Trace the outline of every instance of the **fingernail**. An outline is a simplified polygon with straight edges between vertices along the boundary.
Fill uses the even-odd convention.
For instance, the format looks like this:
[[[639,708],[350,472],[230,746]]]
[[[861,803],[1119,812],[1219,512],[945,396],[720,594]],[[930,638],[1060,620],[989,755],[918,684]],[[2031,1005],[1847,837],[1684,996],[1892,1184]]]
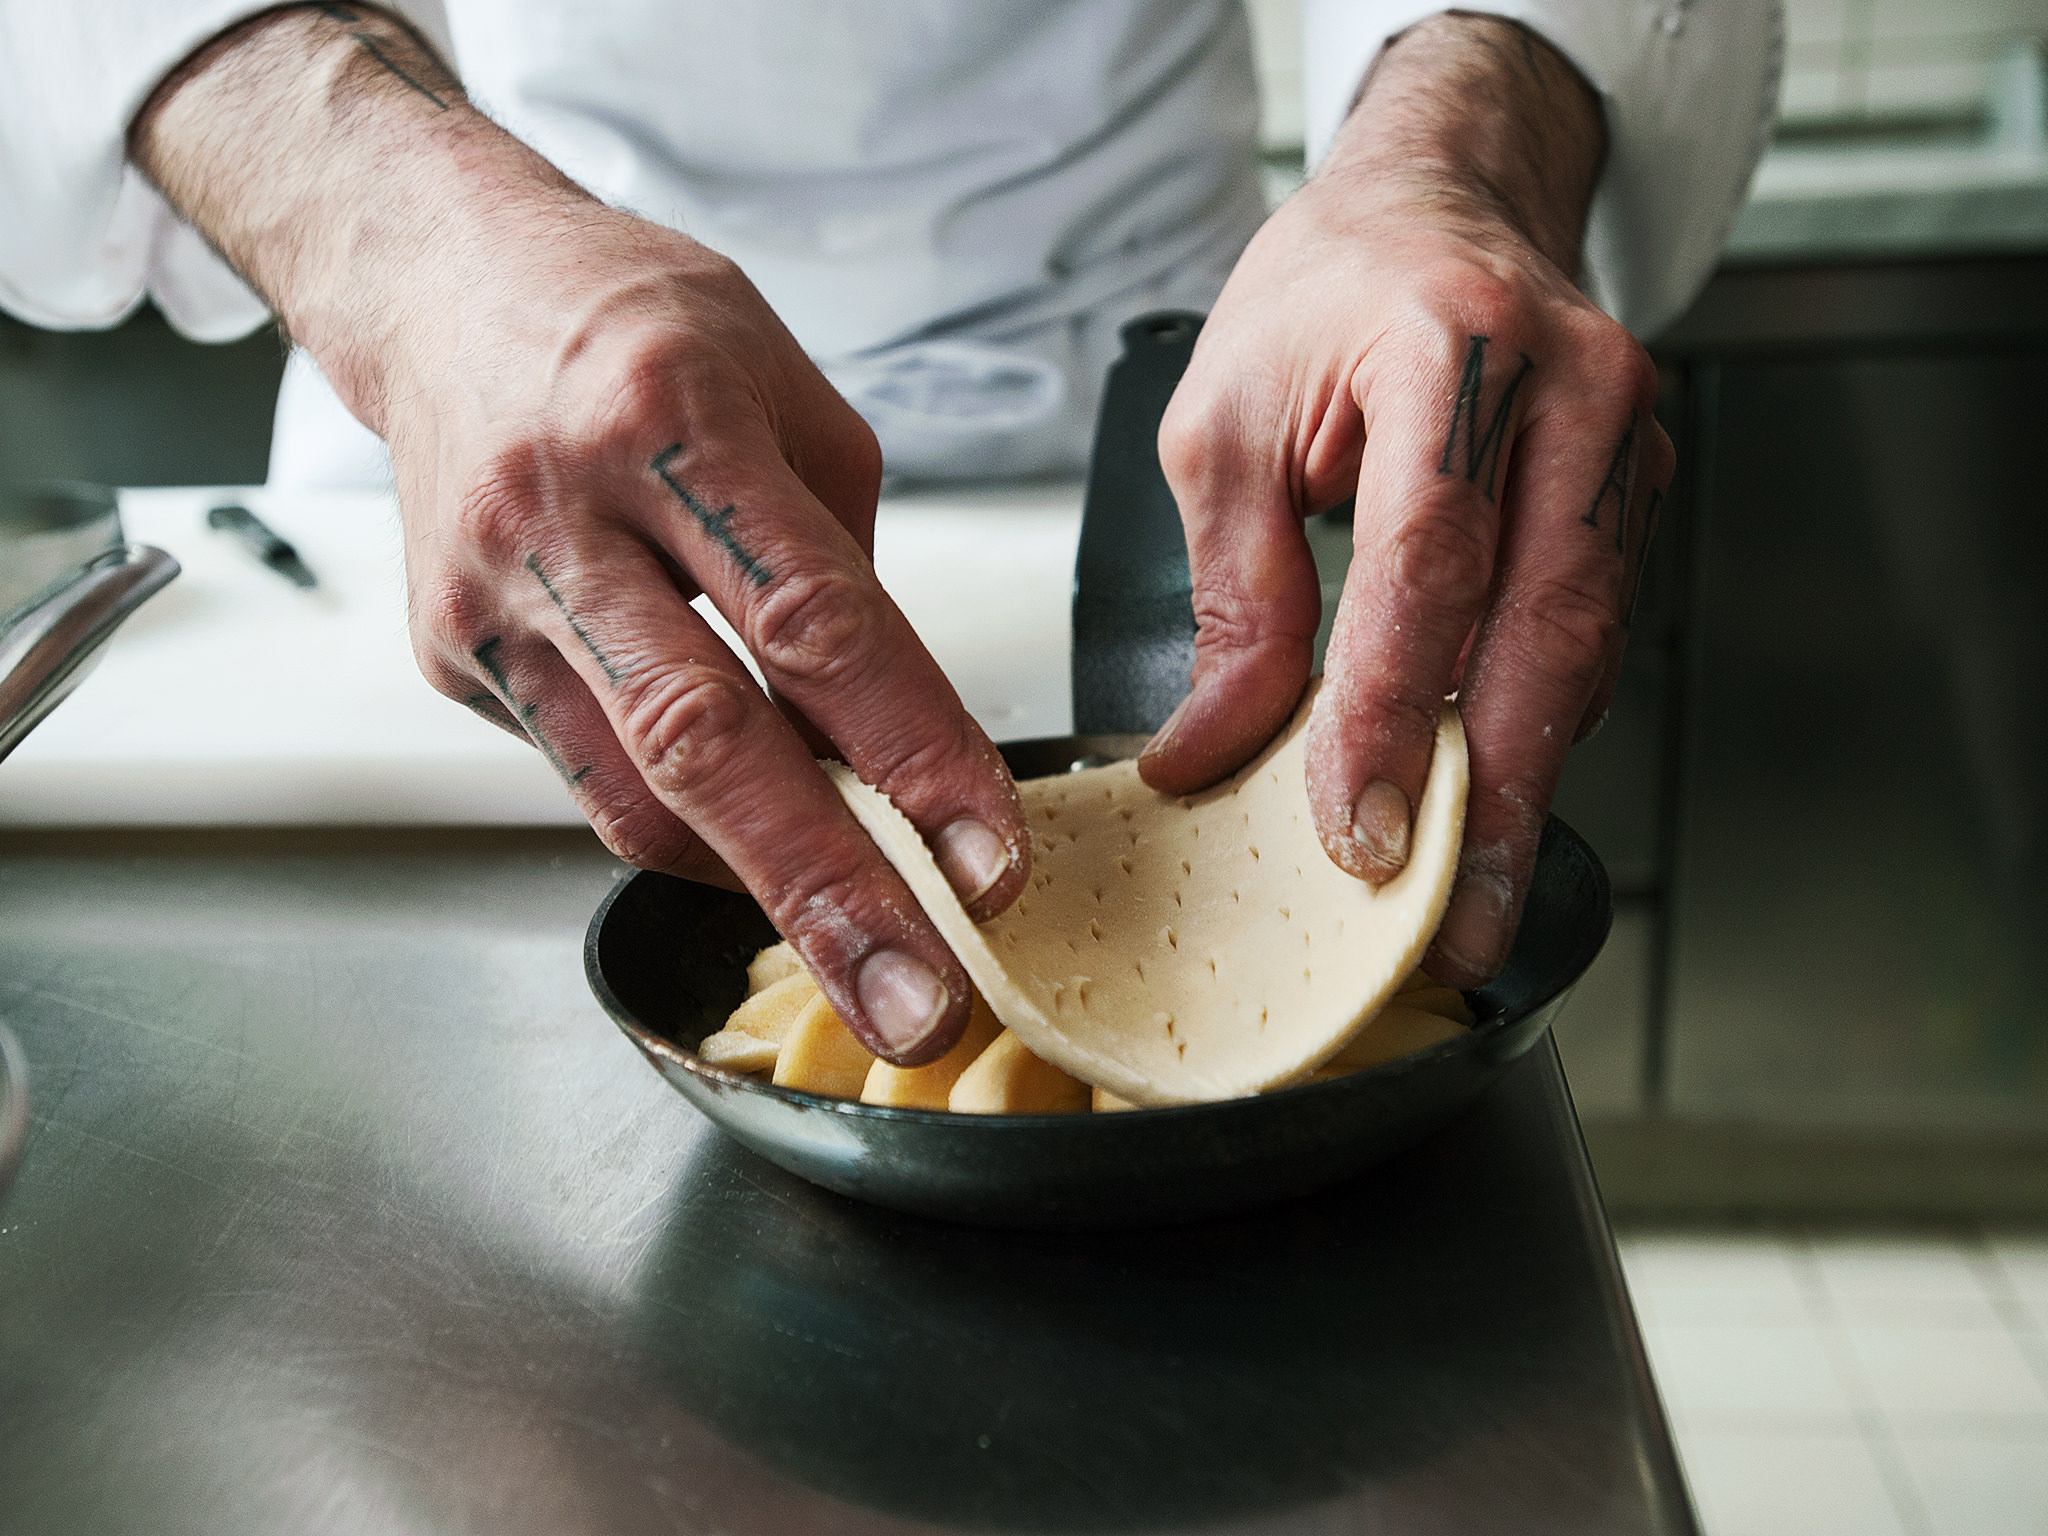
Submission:
[[[907,1051],[923,1041],[936,1028],[951,998],[939,976],[918,959],[895,950],[882,950],[867,958],[856,975],[856,990],[863,1010],[886,1044],[895,1051]]]
[[[985,824],[973,818],[961,818],[947,825],[934,839],[935,857],[942,871],[964,904],[972,904],[990,889],[1010,866],[1010,852],[999,836]]]
[[[1499,967],[1508,936],[1504,931],[1508,895],[1497,880],[1483,876],[1470,876],[1459,883],[1434,942],[1437,950],[1449,961],[1465,973],[1460,983],[1471,986],[1492,977]]]
[[[1140,754],[1141,758],[1153,756],[1169,747],[1183,720],[1192,702],[1193,695],[1189,694],[1171,713]]]
[[[1369,784],[1354,804],[1352,833],[1354,837],[1374,859],[1389,870],[1398,871],[1405,867],[1409,856],[1411,832],[1410,804],[1404,790],[1390,781],[1380,779]]]
[[[1602,730],[1611,712],[1603,710],[1598,716],[1589,721],[1577,735],[1573,744],[1578,745],[1591,740]]]

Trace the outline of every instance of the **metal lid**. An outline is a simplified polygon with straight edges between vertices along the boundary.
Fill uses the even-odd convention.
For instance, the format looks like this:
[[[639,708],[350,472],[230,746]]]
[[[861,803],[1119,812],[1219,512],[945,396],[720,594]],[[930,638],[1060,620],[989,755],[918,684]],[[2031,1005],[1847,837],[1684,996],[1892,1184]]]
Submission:
[[[0,485],[0,626],[100,556],[123,543],[116,495],[110,488],[82,482],[48,482],[23,486]]]

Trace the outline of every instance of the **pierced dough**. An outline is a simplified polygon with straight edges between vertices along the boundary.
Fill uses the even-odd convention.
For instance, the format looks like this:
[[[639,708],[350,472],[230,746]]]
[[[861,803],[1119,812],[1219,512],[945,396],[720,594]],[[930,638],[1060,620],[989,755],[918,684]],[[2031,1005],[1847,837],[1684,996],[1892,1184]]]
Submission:
[[[1412,1005],[1409,998],[1429,993],[1409,993],[1388,1003],[1334,1056],[1312,1076],[1316,1080],[1342,1076],[1393,1061],[1463,1034],[1469,1025],[1434,1009]],[[1459,1010],[1465,1011],[1459,998]]]
[[[1448,903],[1462,836],[1468,776],[1465,736],[1455,708],[1445,706],[1405,870],[1377,891],[1332,864],[1316,837],[1305,791],[1303,751],[1313,687],[1287,728],[1246,768],[1214,789],[1176,800],[1146,788],[1131,761],[1019,785],[1033,840],[1033,879],[1011,910],[984,925],[973,924],[917,833],[890,802],[839,764],[824,765],[845,799],[932,918],[1000,1019],[1031,1052],[1114,1098],[1143,1105],[1241,1097],[1304,1079],[1342,1051],[1412,974]]]

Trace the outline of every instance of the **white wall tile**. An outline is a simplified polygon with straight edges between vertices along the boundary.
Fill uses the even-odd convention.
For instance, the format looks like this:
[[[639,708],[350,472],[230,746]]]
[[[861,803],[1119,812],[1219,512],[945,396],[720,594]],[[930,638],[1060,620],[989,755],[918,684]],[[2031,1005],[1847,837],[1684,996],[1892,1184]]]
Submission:
[[[1993,1239],[1990,1245],[1993,1258],[2036,1329],[2048,1334],[2048,1238],[2000,1236]]]
[[[1795,49],[1811,43],[1839,47],[1851,25],[1853,11],[1855,24],[1860,27],[1868,26],[1869,0],[1785,0],[1787,44]]]
[[[1984,1240],[1812,1237],[1787,1233],[1624,1235],[1620,1250],[1707,1536],[1894,1536],[2045,1536],[2048,1525],[2048,1237],[2003,1233]]]
[[[1980,1433],[1969,1436],[1901,1436],[1896,1450],[1937,1536],[2039,1536],[2048,1529],[2048,1431],[2019,1437]]]
[[[1640,1313],[1661,1323],[1746,1323],[1803,1324],[1810,1318],[1791,1250],[1780,1237],[1660,1235],[1625,1239],[1620,1246],[1621,1258]]]
[[[1806,1325],[1731,1323],[1667,1323],[1649,1319],[1644,1325],[1645,1342],[1663,1398],[1675,1418],[1693,1428],[1754,1427],[1767,1420],[1816,1428],[1849,1429],[1855,1405],[1846,1394],[1818,1330]]]
[[[1255,58],[1260,80],[1261,102],[1261,143],[1268,147],[1300,145],[1304,134],[1302,37],[1299,0],[1248,0],[1247,6],[1252,28]]]
[[[1979,1266],[1988,1260],[1958,1241],[1822,1239],[1811,1244],[1811,1258],[1835,1314],[1848,1322],[1997,1329],[2005,1324],[1984,1285]]]
[[[1853,1432],[1801,1433],[1753,1430],[1691,1434],[1683,1442],[1682,1457],[1707,1536],[1906,1536],[1878,1467],[1863,1440]]]
[[[1881,38],[1947,33],[2039,34],[2048,31],[2048,5],[2039,0],[1866,0],[1872,31]],[[1791,7],[1803,7],[1807,0],[1790,0]]]
[[[2048,38],[2048,0],[1787,0],[1788,54],[1780,107],[1789,118],[1965,112],[1981,104],[1991,90],[1994,63],[2005,51],[2026,41]]]
[[[1843,1323],[1850,1351],[1877,1403],[1901,1433],[1914,1428],[1937,1428],[1944,1419],[1981,1423],[2015,1419],[2048,1433],[2048,1397],[2013,1337],[2003,1328],[1918,1327]]]

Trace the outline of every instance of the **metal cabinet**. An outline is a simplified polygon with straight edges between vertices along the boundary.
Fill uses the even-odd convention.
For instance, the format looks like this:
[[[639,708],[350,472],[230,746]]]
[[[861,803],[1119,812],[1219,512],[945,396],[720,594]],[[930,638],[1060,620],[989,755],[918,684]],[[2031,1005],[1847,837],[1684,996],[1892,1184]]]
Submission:
[[[2048,259],[2006,259],[1724,273],[1663,347],[1688,386],[1688,474],[1698,509],[1690,544],[1668,966],[1660,1099],[1674,1117],[1827,1133],[2037,1138],[2048,1125],[2048,999],[2037,979],[2048,952],[2048,500],[2039,463],[2048,411]]]
[[[1698,544],[1692,701],[1676,874],[1666,1095],[1669,1108],[1690,1115],[1868,1128],[2024,1130],[2048,1124],[2048,999],[2036,982],[2048,949],[2048,495],[2041,482],[2042,421],[2048,420],[2048,346],[1963,342],[1927,347],[1882,346],[1859,355],[1758,357],[1708,364],[1699,381],[1712,432],[1707,501]]]
[[[250,484],[265,478],[274,403],[286,356],[279,335],[269,327],[232,344],[211,346],[181,339],[155,309],[145,308],[119,327],[104,332],[51,332],[0,316],[0,484],[67,478],[119,485]]]

